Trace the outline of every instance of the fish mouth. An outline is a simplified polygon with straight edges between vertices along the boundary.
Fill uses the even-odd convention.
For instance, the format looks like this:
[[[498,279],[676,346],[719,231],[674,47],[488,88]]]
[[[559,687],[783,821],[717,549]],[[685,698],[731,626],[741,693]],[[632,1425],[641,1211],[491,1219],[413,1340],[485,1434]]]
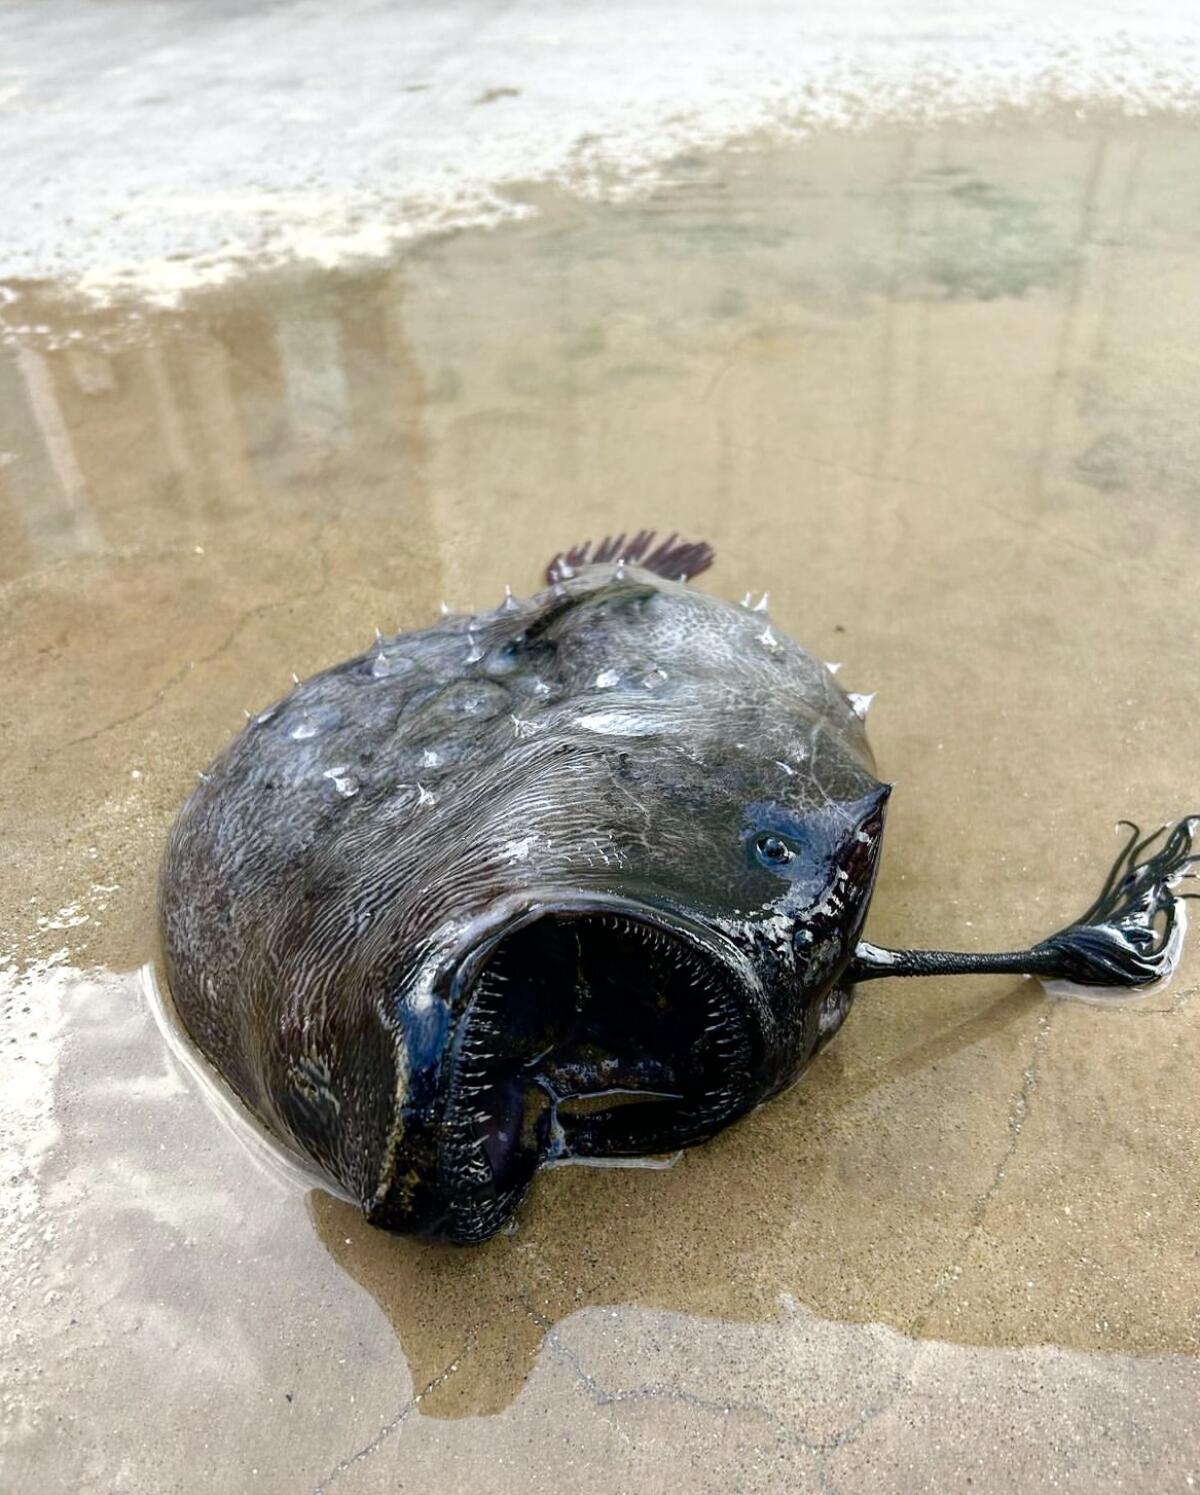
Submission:
[[[450,1208],[439,1232],[459,1241],[483,1240],[500,1228],[519,1203],[537,1169],[548,1163],[632,1160],[667,1153],[702,1142],[755,1103],[754,1077],[761,1048],[761,988],[747,959],[700,924],[645,906],[608,903],[529,908],[483,942],[462,965],[455,983],[466,999],[450,1047],[439,1147],[440,1192]]]

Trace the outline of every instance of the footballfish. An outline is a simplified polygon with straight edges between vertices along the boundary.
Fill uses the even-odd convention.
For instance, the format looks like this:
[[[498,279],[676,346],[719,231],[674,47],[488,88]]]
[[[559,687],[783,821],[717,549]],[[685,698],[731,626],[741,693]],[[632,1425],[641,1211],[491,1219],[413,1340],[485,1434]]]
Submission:
[[[538,595],[463,616],[388,638],[304,682],[248,722],[190,793],[171,832],[161,877],[161,932],[169,992],[194,1043],[261,1122],[383,1228],[469,1243],[507,1226],[543,1164],[651,1158],[699,1144],[790,1085],[844,1022],[858,983],[884,977],[1007,971],[1092,989],[1146,987],[1171,973],[1184,931],[1176,884],[1191,863],[1195,815],[1144,839],[1134,828],[1094,903],[1076,922],[1025,950],[989,954],[886,949],[863,939],[891,786],[878,777],[864,728],[868,697],[843,691],[830,667],[790,640],[751,597],[731,605],[689,585],[714,559],[710,547],[641,533],[558,554]]]

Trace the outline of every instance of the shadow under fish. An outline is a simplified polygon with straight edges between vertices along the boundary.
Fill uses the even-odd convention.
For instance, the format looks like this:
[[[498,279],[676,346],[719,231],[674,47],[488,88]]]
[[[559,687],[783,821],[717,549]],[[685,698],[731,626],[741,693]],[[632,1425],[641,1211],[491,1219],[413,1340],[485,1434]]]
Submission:
[[[640,533],[556,556],[539,595],[377,642],[373,650],[316,675],[255,718],[201,778],[174,825],[161,880],[161,927],[171,994],[193,1041],[270,1131],[311,1160],[380,1227],[464,1242],[483,1241],[509,1222],[541,1165],[646,1159],[700,1143],[792,1083],[845,1019],[857,982],[884,977],[1011,971],[1091,992],[1146,988],[1168,977],[1178,957],[1184,921],[1174,886],[1192,862],[1194,816],[1145,839],[1134,830],[1097,899],[1078,921],[1027,950],[988,954],[883,949],[862,939],[891,787],[877,778],[863,727],[868,698],[843,692],[830,668],[779,633],[761,605],[723,603],[686,584],[713,560],[709,547]]]

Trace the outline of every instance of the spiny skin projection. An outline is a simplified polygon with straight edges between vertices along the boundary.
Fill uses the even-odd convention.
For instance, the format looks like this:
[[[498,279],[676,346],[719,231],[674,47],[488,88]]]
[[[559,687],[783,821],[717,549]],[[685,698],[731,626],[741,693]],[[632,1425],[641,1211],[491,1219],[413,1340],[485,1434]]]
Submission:
[[[391,638],[305,682],[253,719],[206,773],[179,814],[163,869],[161,919],[170,990],[191,1037],[255,1114],[384,1227],[471,1242],[492,1234],[511,1216],[540,1164],[561,1157],[644,1157],[700,1142],[791,1081],[844,1017],[853,993],[843,977],[870,899],[887,789],[874,775],[858,706],[824,666],[772,626],[764,610],[717,601],[678,579],[708,564],[708,547],[647,541],[609,542],[599,564],[582,551],[556,559],[547,591]]]
[[[1172,973],[1185,929],[1175,885],[1189,874],[1197,815],[1143,838],[1134,826],[1098,896],[1077,921],[1027,949],[994,953],[883,949],[859,938],[873,886],[889,786],[876,779],[862,724],[871,696],[842,692],[833,672],[784,636],[750,597],[732,606],[684,584],[712,561],[709,547],[640,533],[560,552],[548,569],[549,590],[481,613],[392,638],[306,682],[255,718],[208,771],[179,814],[163,866],[160,924],[171,992],[191,1037],[254,1112],[382,1227],[466,1242],[485,1240],[511,1219],[539,1166],[551,1161],[643,1158],[700,1143],[791,1082],[846,1018],[857,980],[1004,971],[1095,990],[1142,990]]]

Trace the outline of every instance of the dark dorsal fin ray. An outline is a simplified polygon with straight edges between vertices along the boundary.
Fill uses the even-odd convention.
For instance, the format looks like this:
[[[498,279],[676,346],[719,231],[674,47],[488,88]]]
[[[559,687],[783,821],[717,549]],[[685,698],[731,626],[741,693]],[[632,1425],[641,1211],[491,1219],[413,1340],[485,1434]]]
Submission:
[[[565,578],[579,567],[623,561],[640,566],[668,580],[684,581],[708,569],[715,557],[715,551],[705,542],[686,542],[673,532],[655,547],[656,532],[644,529],[631,538],[624,534],[606,537],[594,546],[590,540],[557,554],[547,566],[546,576],[550,584]]]

